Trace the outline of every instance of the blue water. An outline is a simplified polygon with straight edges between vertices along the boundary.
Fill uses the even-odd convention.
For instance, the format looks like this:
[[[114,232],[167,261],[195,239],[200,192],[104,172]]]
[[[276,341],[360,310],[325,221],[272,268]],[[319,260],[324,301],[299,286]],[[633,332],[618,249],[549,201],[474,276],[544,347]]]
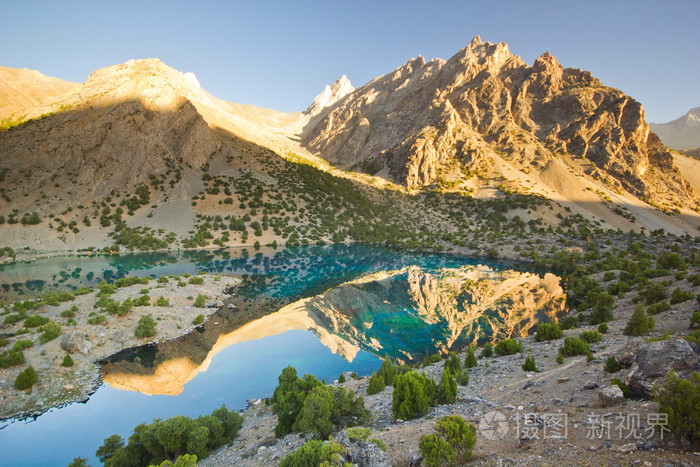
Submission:
[[[127,439],[133,428],[140,423],[180,414],[195,416],[208,413],[223,404],[230,408],[243,408],[247,399],[271,395],[283,368],[292,364],[300,374],[309,373],[332,382],[342,371],[354,371],[360,375],[368,375],[381,365],[378,357],[361,350],[352,362],[348,362],[322,345],[311,331],[288,331],[278,335],[232,345],[214,356],[207,371],[200,373],[185,385],[182,394],[175,396],[158,395],[150,396],[135,392],[123,391],[104,385],[84,404],[75,403],[60,409],[53,409],[34,420],[5,422],[0,430],[0,465],[65,466],[76,456],[88,458],[91,464],[99,465],[93,454],[107,436],[116,433]],[[202,270],[241,276],[244,280],[235,292],[242,305],[267,315],[296,300],[315,295],[365,274],[415,265],[428,269],[465,266],[484,262],[444,255],[404,253],[393,250],[359,245],[319,246],[255,252],[240,249],[176,254],[155,253],[100,257],[72,257],[50,258],[0,267],[0,299],[29,298],[50,290],[67,290],[129,275],[135,276],[192,273]],[[184,345],[197,340],[185,335],[181,342],[166,345]],[[227,325],[222,319],[220,334],[231,331],[234,324]],[[157,356],[158,348],[144,351]],[[212,322],[203,331],[211,334]]]

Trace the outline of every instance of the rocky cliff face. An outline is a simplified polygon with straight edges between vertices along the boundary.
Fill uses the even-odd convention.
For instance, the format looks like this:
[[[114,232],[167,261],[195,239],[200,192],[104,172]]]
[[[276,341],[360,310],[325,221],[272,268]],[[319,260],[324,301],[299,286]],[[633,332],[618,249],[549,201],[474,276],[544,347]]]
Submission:
[[[590,175],[607,178],[611,184],[652,200],[665,187],[689,204],[693,193],[675,168],[670,152],[649,129],[640,103],[618,90],[604,86],[588,72],[577,69],[564,68],[547,52],[530,66],[511,53],[506,44],[482,42],[477,35],[470,44],[447,61],[416,58],[390,73],[379,77],[345,97],[320,121],[306,128],[304,142],[310,150],[341,166],[377,173],[384,169],[396,180],[413,190],[434,183],[443,173],[476,171],[490,164],[489,155],[498,154],[519,168],[540,169],[550,160],[566,153],[590,160],[596,166]]]
[[[651,123],[649,127],[658,135],[665,145],[676,150],[693,150],[697,151],[700,147],[700,107],[692,109],[680,118],[670,122],[658,124]]]
[[[346,75],[343,75],[335,81],[332,86],[326,85],[322,92],[314,98],[312,104],[303,112],[310,117],[318,115],[325,109],[329,107],[347,95],[355,90]]]

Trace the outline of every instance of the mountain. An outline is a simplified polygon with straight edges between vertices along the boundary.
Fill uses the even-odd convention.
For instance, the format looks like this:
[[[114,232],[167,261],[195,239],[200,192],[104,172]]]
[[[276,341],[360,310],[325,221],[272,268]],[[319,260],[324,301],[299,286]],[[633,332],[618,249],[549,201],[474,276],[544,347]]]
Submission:
[[[661,139],[668,147],[681,151],[693,150],[697,153],[700,148],[700,107],[696,107],[687,112],[686,114],[679,118],[670,122],[657,124],[650,123],[651,128]]]
[[[482,42],[477,35],[470,44],[447,61],[416,58],[390,73],[379,77],[340,100],[324,118],[305,132],[304,143],[309,150],[342,167],[386,175],[410,189],[420,189],[445,179],[449,182],[467,185],[468,174],[484,170],[496,154],[518,169],[542,171],[551,163],[566,156],[590,161],[589,175],[603,179],[613,187],[658,204],[672,200],[685,206],[695,206],[694,195],[675,166],[671,154],[646,124],[641,104],[618,90],[607,87],[586,71],[562,67],[553,56],[545,52],[531,67],[511,53],[505,43],[494,44]]]
[[[23,70],[5,69],[4,76],[30,76],[21,89],[7,80],[0,82],[0,92],[13,98],[15,113],[0,129],[0,245],[20,248],[35,244],[46,250],[73,250],[85,247],[135,249],[245,245],[361,241],[401,245],[412,248],[459,248],[482,254],[491,246],[477,241],[479,228],[511,232],[578,229],[665,230],[677,234],[698,232],[698,161],[671,153],[648,127],[641,104],[622,92],[605,86],[585,71],[563,67],[547,52],[530,66],[511,53],[506,44],[482,42],[478,37],[448,60],[417,58],[355,90],[345,75],[325,88],[305,111],[290,113],[222,101],[203,90],[194,74],[177,71],[156,59],[134,60],[95,71],[81,84],[67,83]],[[38,96],[32,106],[18,96]]]
[[[355,90],[346,75],[343,75],[330,86],[327,84],[321,93],[315,97],[312,103],[304,112],[307,115],[311,117],[315,116],[322,112],[326,108],[336,103],[336,102]]]
[[[73,88],[77,83],[68,82],[57,78],[49,77],[35,70],[23,69],[16,69],[0,66],[0,125],[6,124],[16,120],[21,120],[28,111],[34,107],[46,104]]]

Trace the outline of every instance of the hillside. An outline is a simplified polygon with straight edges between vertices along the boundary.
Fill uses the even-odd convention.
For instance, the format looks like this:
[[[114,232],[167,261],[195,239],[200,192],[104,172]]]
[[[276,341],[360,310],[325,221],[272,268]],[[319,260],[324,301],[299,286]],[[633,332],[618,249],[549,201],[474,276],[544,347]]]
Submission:
[[[0,128],[14,121],[22,119],[32,108],[46,104],[72,89],[77,83],[68,82],[60,79],[46,76],[36,70],[16,69],[0,66]]]
[[[696,235],[700,222],[695,180],[700,162],[671,153],[649,129],[641,105],[620,91],[605,86],[585,71],[563,68],[546,52],[531,67],[509,51],[507,45],[482,42],[478,37],[447,61],[417,58],[355,90],[345,76],[324,89],[305,112],[289,113],[222,101],[202,90],[194,74],[176,71],[156,59],[136,60],[94,71],[86,81],[36,105],[0,133],[0,247],[29,248],[31,253],[81,249],[151,249],[268,244],[364,241],[424,249],[451,249],[470,254],[486,254],[490,248],[508,256],[527,233],[591,232],[597,229],[644,230]],[[489,243],[478,242],[485,232],[498,232]]]

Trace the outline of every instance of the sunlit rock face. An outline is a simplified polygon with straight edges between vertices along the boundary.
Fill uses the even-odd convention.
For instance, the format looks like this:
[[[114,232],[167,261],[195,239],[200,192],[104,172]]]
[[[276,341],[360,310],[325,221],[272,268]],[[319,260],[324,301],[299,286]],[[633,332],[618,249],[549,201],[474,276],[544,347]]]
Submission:
[[[448,351],[465,345],[528,335],[539,322],[556,320],[566,312],[565,297],[557,276],[548,273],[542,276],[510,270],[498,271],[485,266],[433,269],[411,266],[396,270],[379,272],[335,287],[319,295],[292,303],[273,313],[245,324],[229,332],[216,334],[216,326],[211,326],[179,343],[171,343],[109,363],[103,367],[104,381],[113,387],[146,393],[176,395],[182,392],[184,385],[202,371],[206,371],[213,357],[227,347],[239,343],[275,335],[291,330],[309,330],[316,334],[322,344],[351,362],[361,349],[382,357],[389,356],[400,361],[418,360],[427,354]]]

